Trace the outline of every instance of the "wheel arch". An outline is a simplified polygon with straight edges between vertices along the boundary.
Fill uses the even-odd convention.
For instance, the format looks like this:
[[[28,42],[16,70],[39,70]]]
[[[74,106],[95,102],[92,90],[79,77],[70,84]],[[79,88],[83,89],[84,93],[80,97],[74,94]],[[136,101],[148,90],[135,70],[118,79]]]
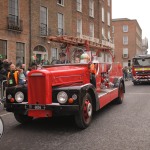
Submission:
[[[83,96],[87,94],[85,93],[89,93],[91,97],[93,106],[93,111],[95,111],[99,110],[99,105],[100,107],[98,97],[95,87],[91,84],[87,84],[89,85],[84,85],[86,86],[82,87],[80,91],[81,95],[79,102],[80,101],[81,102],[83,97],[85,97]]]
[[[125,94],[125,83],[122,77],[119,78],[115,78],[114,81],[114,87],[119,87],[120,83],[124,84],[123,85],[123,90]]]

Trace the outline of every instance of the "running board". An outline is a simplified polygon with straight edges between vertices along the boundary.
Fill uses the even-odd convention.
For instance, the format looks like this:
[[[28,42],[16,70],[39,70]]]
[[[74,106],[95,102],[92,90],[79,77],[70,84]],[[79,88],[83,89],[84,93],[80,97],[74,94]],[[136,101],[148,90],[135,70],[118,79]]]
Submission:
[[[100,106],[100,108],[104,107],[106,105],[116,98],[118,97],[118,88],[114,88],[112,89],[102,89],[100,93],[98,95]]]

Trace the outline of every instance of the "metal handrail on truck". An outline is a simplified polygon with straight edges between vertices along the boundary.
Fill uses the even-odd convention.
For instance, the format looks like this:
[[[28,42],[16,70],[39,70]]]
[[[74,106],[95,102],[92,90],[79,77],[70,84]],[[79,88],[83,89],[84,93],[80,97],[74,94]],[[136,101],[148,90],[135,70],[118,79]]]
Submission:
[[[8,80],[4,80],[1,82],[0,91],[1,95],[0,100],[2,102],[4,102],[6,98],[4,93],[5,89],[4,90],[4,85],[7,81]]]

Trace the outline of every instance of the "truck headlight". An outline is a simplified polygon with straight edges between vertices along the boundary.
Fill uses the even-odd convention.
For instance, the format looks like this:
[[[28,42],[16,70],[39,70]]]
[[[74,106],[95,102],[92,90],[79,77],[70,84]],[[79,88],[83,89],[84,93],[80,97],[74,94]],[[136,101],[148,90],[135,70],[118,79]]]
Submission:
[[[15,100],[19,103],[23,102],[24,98],[24,94],[23,93],[19,91],[19,93],[18,91],[15,95]]]
[[[66,92],[62,91],[57,94],[57,99],[60,104],[63,104],[67,102],[68,98],[68,96]]]

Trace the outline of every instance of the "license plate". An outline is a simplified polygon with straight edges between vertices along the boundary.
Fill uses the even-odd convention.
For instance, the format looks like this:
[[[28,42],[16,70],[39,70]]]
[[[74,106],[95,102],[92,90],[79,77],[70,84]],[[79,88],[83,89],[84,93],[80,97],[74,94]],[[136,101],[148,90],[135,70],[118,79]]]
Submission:
[[[146,79],[140,79],[140,81],[149,81]]]
[[[45,110],[45,105],[28,105],[26,108],[28,109],[39,110]]]

